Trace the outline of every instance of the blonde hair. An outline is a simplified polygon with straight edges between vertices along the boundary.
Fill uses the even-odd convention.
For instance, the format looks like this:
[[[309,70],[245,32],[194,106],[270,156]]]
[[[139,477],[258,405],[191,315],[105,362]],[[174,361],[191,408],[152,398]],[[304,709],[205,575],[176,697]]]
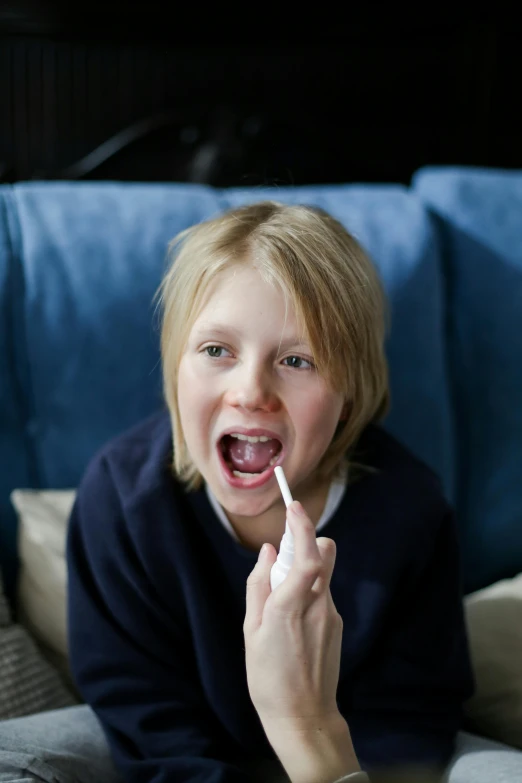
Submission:
[[[347,417],[341,422],[317,469],[318,480],[330,479],[349,463],[349,453],[368,424],[381,418],[387,412],[389,401],[388,371],[384,350],[386,326],[386,302],[376,270],[359,244],[342,225],[324,210],[314,207],[264,201],[232,210],[181,232],[170,244],[168,268],[158,292],[162,312],[161,341],[164,393],[172,421],[175,475],[191,490],[199,489],[203,479],[191,458],[186,445],[177,401],[178,370],[190,331],[205,302],[205,298],[220,272],[236,264],[253,263],[265,281],[279,286],[293,306],[299,325],[309,342],[318,372],[325,377],[331,388],[343,394],[348,404]]]

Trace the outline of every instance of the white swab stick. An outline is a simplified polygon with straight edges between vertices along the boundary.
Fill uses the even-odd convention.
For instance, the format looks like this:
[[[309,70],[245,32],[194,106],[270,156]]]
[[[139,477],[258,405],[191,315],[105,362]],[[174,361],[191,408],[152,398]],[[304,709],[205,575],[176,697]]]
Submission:
[[[285,532],[281,540],[281,544],[277,558],[271,569],[270,576],[271,589],[274,590],[284,581],[292,565],[294,557],[294,540],[292,532],[289,527],[287,518],[285,526]],[[293,501],[283,470],[281,466],[277,466],[274,470],[286,507],[287,508]]]
[[[293,500],[282,466],[277,466],[274,470],[285,504],[287,508],[293,501]]]

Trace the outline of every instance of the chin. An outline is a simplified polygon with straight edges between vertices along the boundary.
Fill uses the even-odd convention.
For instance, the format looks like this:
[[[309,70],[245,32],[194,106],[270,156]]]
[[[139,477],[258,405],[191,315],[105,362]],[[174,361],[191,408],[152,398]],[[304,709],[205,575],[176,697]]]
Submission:
[[[218,492],[210,485],[215,496],[220,504],[228,514],[244,517],[257,517],[266,512],[280,501],[283,502],[281,498],[275,497],[251,497],[249,498],[233,497],[234,493],[220,487]]]
[[[226,498],[226,502],[222,504],[226,511],[237,516],[252,517],[257,517],[269,510],[275,503],[274,499],[268,500],[259,499],[254,501],[253,499],[248,500],[244,499],[235,500]]]

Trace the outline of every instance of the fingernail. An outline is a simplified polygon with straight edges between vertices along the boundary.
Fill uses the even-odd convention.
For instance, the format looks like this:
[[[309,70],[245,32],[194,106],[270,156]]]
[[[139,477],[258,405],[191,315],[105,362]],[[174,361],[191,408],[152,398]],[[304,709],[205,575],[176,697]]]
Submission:
[[[292,506],[292,512],[298,516],[305,516],[305,512],[303,507],[302,506],[299,501],[293,501]]]
[[[263,562],[266,557],[268,550],[267,544],[265,542],[261,548],[261,549],[258,556],[258,562]]]

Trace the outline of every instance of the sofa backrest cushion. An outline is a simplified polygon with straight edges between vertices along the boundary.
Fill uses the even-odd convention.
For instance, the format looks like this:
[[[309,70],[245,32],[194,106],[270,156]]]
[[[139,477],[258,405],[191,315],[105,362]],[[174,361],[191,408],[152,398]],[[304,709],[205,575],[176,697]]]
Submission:
[[[340,185],[320,188],[316,187],[248,189],[229,189],[223,195],[230,208],[264,198],[293,203],[312,204],[323,208],[345,225],[365,249],[377,266],[389,300],[391,315],[391,328],[387,346],[387,355],[389,360],[392,406],[384,425],[440,475],[448,498],[453,499],[453,438],[446,371],[446,350],[443,327],[445,318],[441,275],[436,238],[425,210],[420,202],[406,188],[396,185]]]
[[[218,199],[212,189],[201,186],[95,183],[29,183],[1,189],[8,218],[2,236],[4,278],[10,279],[10,322],[7,330],[9,345],[0,347],[0,363],[13,358],[2,382],[6,403],[2,407],[2,461],[10,466],[8,473],[0,472],[0,497],[5,511],[0,522],[5,544],[0,552],[0,562],[8,572],[5,588],[11,595],[16,523],[7,495],[14,488],[74,488],[93,453],[107,440],[162,405],[158,342],[152,300],[164,269],[168,242],[178,231],[219,211]],[[7,434],[19,422],[10,439]],[[10,423],[4,425],[4,410]],[[8,290],[2,285],[0,297]]]
[[[454,401],[457,463],[457,510],[463,536],[467,590],[478,589],[503,578],[513,577],[522,570],[522,172],[505,172],[470,169],[431,168],[419,171],[414,180],[414,189],[433,212],[442,240],[448,307],[450,374]]]

